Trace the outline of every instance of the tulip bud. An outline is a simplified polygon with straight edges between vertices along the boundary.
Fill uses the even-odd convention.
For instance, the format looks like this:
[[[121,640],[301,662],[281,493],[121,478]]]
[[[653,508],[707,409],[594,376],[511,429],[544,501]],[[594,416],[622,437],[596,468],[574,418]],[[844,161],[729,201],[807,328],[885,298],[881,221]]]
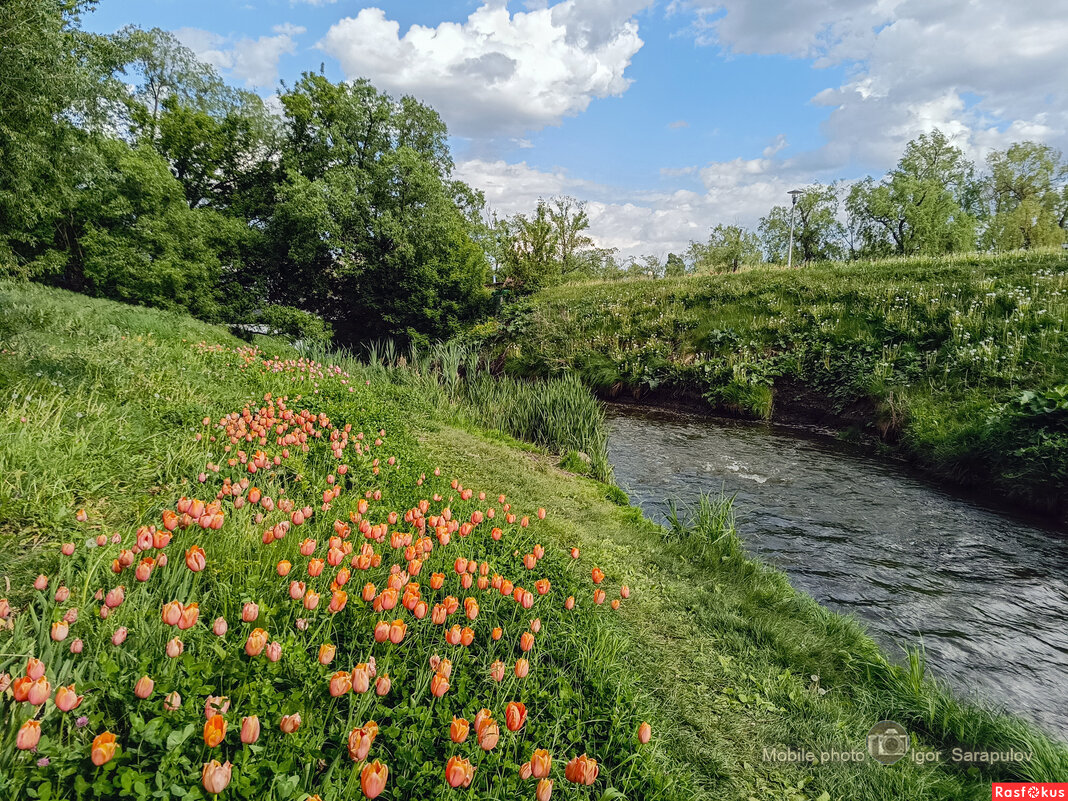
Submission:
[[[240,733],[241,742],[245,744],[253,744],[259,739],[260,733],[260,724],[258,716],[243,717]]]
[[[154,687],[154,681],[146,675],[141,677],[137,682],[134,689],[134,692],[137,697],[141,699],[146,699],[152,694]]]
[[[16,748],[20,750],[35,750],[41,738],[40,722],[34,719],[31,719],[24,722],[17,732],[16,739]]]
[[[376,680],[375,691],[378,696],[384,696],[389,693],[391,686],[391,680],[387,673]]]
[[[177,711],[181,706],[182,699],[179,693],[174,690],[165,697],[163,705],[166,711]]]
[[[220,616],[214,621],[212,630],[215,635],[220,637],[226,635],[228,628],[228,624],[224,617]]]
[[[547,778],[543,778],[538,781],[535,795],[536,801],[550,801],[552,795],[553,781]]]

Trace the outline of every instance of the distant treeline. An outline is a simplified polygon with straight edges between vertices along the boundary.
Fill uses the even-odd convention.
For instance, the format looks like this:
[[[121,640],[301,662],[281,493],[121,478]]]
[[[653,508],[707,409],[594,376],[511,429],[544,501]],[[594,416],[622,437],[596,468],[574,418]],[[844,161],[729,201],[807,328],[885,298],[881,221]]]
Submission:
[[[939,129],[910,141],[896,167],[878,181],[870,177],[855,183],[812,184],[802,189],[792,210],[794,265],[817,261],[874,259],[982,251],[999,252],[1055,246],[1068,241],[1068,163],[1057,149],[1028,140],[991,153],[982,172]],[[584,205],[567,197],[540,202],[531,215],[516,215],[495,225],[499,278],[529,290],[569,280],[676,276],[690,273],[733,272],[746,265],[788,262],[792,205],[775,205],[754,230],[731,224],[714,224],[707,242],[692,241],[683,253],[669,253],[665,259],[654,254],[621,261],[614,251],[595,248],[585,232],[589,224]]]
[[[532,214],[487,220],[483,195],[454,178],[446,127],[435,111],[411,97],[391,98],[364,80],[336,83],[309,71],[291,86],[283,82],[270,102],[229,85],[165,30],[127,27],[111,35],[89,34],[80,25],[89,0],[6,0],[0,19],[0,275],[17,276],[131,303],[182,309],[208,321],[258,325],[305,340],[335,339],[345,344],[388,336],[414,342],[448,338],[486,315],[491,305],[490,283],[519,294],[566,280],[733,270],[760,261],[786,261],[790,208],[773,208],[756,231],[718,224],[707,243],[695,242],[682,254],[622,261],[615,252],[595,247],[584,203],[565,197],[540,202]],[[1063,242],[1068,221],[1068,167],[1056,150],[1028,141],[992,155],[983,176],[937,131],[911,142],[896,169],[879,182],[807,187],[797,202],[794,261],[1024,248]]]

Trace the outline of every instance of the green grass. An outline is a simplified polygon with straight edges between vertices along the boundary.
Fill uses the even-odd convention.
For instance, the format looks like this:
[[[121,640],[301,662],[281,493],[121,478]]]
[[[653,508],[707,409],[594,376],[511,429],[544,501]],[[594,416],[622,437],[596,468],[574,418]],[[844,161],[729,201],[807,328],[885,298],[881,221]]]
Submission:
[[[703,399],[719,410],[766,418],[793,409],[799,401],[855,419],[935,473],[959,482],[982,485],[1039,507],[1064,510],[1068,494],[1068,257],[1059,251],[814,265],[791,271],[767,267],[729,275],[566,285],[547,289],[505,314],[488,344],[510,373],[527,376],[577,373],[589,385],[605,394],[683,393]]]
[[[10,579],[15,628],[0,632],[0,671],[19,673],[31,653],[45,659],[53,686],[76,681],[89,724],[81,729],[49,703],[44,707],[40,753],[15,752],[14,732],[31,711],[7,694],[0,702],[0,796],[24,798],[201,798],[199,767],[212,756],[234,762],[234,781],[221,797],[300,800],[316,792],[326,801],[359,797],[359,778],[343,746],[347,730],[373,716],[382,729],[370,755],[390,765],[385,798],[531,798],[534,784],[518,779],[518,766],[536,746],[553,752],[554,798],[668,799],[931,799],[988,797],[991,779],[1058,779],[1068,775],[1068,751],[1020,721],[960,702],[922,676],[921,666],[893,666],[857,624],[794,592],[784,575],[744,557],[727,503],[707,501],[667,530],[644,519],[613,486],[562,471],[542,448],[510,439],[513,428],[563,455],[569,435],[560,421],[499,425],[512,402],[485,388],[471,392],[432,370],[339,362],[343,374],[311,381],[290,371],[268,372],[228,333],[183,318],[23,285],[0,284],[0,454],[1,583]],[[110,573],[110,560],[181,495],[211,499],[230,470],[217,443],[195,439],[205,415],[214,420],[261,400],[267,391],[369,434],[386,429],[385,443],[360,457],[350,452],[341,498],[280,541],[264,547],[259,537],[278,515],[256,524],[249,510],[230,507],[220,532],[178,531],[168,564],[145,583]],[[274,564],[286,557],[302,579],[307,561],[296,549],[305,535],[321,543],[372,490],[370,521],[440,493],[461,521],[503,492],[532,526],[506,525],[502,542],[492,541],[485,525],[429,555],[420,577],[428,598],[430,572],[447,573],[445,591],[479,598],[476,644],[469,650],[445,645],[439,631],[408,615],[409,635],[399,648],[370,643],[375,614],[357,596],[365,579],[381,585],[394,555],[386,542],[382,567],[353,575],[347,607],[336,616],[303,612],[289,599]],[[909,727],[915,748],[1024,748],[1037,754],[1031,762],[972,772],[953,765],[787,765],[763,760],[763,748],[862,749],[868,728],[886,716]],[[553,590],[527,614],[496,594],[461,590],[450,568],[457,554],[486,559],[508,577],[528,578],[518,560],[539,542],[547,554],[529,578],[545,575]],[[316,505],[337,462],[317,444],[253,481],[270,494]],[[488,706],[503,724],[503,704],[514,699],[527,703],[527,727],[485,756],[471,741],[455,747],[447,737],[450,719]],[[388,697],[330,700],[324,685],[332,669],[348,669],[373,652],[394,681]],[[28,586],[40,571],[70,586],[81,613],[70,635],[85,638],[85,653],[74,659],[46,633],[61,607]],[[495,685],[484,673],[490,658],[515,659],[515,640],[534,614],[542,620],[527,679]],[[163,656],[164,643],[177,633],[159,620],[162,600],[199,601],[202,623],[183,634],[185,653],[173,661]],[[260,624],[284,647],[277,664],[245,656],[240,609],[248,600],[260,603]],[[210,694],[231,696],[230,731],[221,747],[209,750],[201,740],[204,698]],[[601,762],[601,775],[590,791],[570,785],[561,775],[565,759],[585,750]],[[454,686],[441,700],[430,701],[428,658],[433,652],[454,655]],[[470,791],[452,791],[443,782],[444,760],[456,752],[479,762]],[[610,596],[625,582],[634,590],[617,612],[591,603],[590,567],[603,567]],[[100,770],[88,761],[89,740],[105,728],[119,734],[120,754]],[[103,621],[91,590],[125,584],[127,600]],[[259,714],[264,732],[255,747],[236,742],[242,715]],[[206,548],[209,568],[194,575],[182,561],[191,543]],[[570,396],[572,389],[513,383],[507,392]],[[133,696],[133,683],[142,674],[156,678],[156,693],[143,703]],[[296,736],[278,732],[279,715],[299,711],[305,722]],[[330,669],[314,661],[320,642],[337,644],[340,657]],[[88,550],[84,540],[99,533],[122,535],[123,545]],[[449,485],[453,476],[492,499],[463,501]],[[633,731],[643,718],[653,723],[653,742],[637,748]],[[185,699],[179,712],[162,713],[162,696],[174,689]],[[216,614],[228,618],[231,633],[221,641],[207,629]],[[116,625],[129,626],[131,636],[120,649],[106,642]],[[577,613],[565,614],[560,601],[571,593],[579,599]],[[580,420],[576,436],[596,439],[596,426]],[[288,358],[297,355],[281,343],[258,343]],[[494,623],[506,629],[499,645],[485,636]],[[56,545],[77,543],[74,557],[59,557]],[[329,567],[315,583],[328,598]],[[300,614],[311,620],[306,633],[293,625]],[[196,480],[209,461],[222,469]]]

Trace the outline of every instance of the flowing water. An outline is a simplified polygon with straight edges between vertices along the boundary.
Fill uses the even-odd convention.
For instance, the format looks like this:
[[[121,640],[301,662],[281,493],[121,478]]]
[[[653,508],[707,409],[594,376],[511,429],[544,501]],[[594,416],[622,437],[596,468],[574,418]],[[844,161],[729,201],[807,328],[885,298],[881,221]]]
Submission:
[[[1052,733],[1068,739],[1068,536],[1035,523],[1012,517],[931,485],[899,464],[868,456],[830,437],[782,427],[630,407],[609,406],[609,454],[617,482],[650,517],[663,521],[671,498],[685,506],[707,492],[733,494],[739,534],[750,553],[786,572],[794,585],[834,610],[855,615],[890,653],[901,654],[901,645],[923,643],[930,671],[948,682],[964,697],[978,697],[1035,720]]]

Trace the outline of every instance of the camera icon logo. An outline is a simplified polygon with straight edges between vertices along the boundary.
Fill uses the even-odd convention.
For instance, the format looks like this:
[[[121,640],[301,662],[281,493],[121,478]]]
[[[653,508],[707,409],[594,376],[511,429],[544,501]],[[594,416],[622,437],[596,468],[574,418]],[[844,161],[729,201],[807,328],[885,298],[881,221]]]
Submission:
[[[889,765],[893,764],[905,756],[909,747],[909,736],[904,727],[894,721],[884,720],[872,727],[867,736],[867,747],[870,755],[878,762],[884,765]]]

